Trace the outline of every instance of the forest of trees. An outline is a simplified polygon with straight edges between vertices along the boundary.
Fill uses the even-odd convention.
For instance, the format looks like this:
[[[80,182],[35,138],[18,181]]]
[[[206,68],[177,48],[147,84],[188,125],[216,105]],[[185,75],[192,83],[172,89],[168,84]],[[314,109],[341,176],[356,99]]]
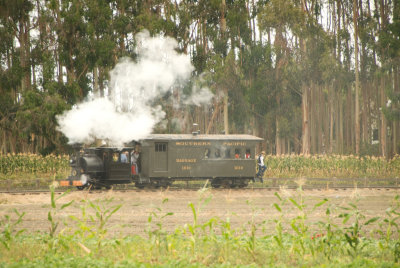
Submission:
[[[180,52],[190,55],[194,68],[193,76],[200,77],[216,96],[208,106],[188,106],[176,108],[170,103],[160,100],[169,119],[179,115],[185,125],[178,128],[172,120],[168,120],[167,127],[154,130],[165,133],[191,133],[193,123],[198,123],[202,133],[216,134],[225,133],[242,133],[256,135],[265,139],[264,149],[270,154],[344,154],[392,156],[400,152],[400,0],[12,0],[0,0],[0,153],[28,152],[45,154],[67,152],[67,139],[57,129],[56,116],[81,101],[91,92],[103,95],[108,92],[109,73],[121,57],[130,57],[135,60],[135,35],[146,28],[152,35],[164,35],[176,38]]]

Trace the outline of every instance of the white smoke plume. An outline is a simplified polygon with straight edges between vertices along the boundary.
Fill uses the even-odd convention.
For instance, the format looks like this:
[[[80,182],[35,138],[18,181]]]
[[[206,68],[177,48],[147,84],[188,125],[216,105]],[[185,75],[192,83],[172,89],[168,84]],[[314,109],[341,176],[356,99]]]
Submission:
[[[189,105],[193,105],[200,106],[205,103],[209,103],[209,102],[213,97],[214,96],[211,92],[207,87],[200,87],[196,85],[194,85],[192,89],[192,94],[186,98],[183,102],[184,104]]]
[[[165,113],[160,106],[154,105],[155,101],[177,87],[178,83],[184,83],[189,80],[194,69],[188,55],[176,53],[177,42],[169,37],[150,37],[149,32],[143,31],[136,36],[138,60],[134,62],[126,58],[121,60],[110,73],[110,81],[109,86],[111,93],[109,98],[97,98],[78,104],[71,110],[66,112],[58,117],[59,129],[69,139],[69,143],[90,143],[96,138],[108,141],[110,145],[121,146],[125,143],[144,138],[151,133],[155,125],[165,117]],[[203,103],[209,103],[213,94],[206,88],[193,87],[193,95],[185,98],[185,103],[199,105]]]

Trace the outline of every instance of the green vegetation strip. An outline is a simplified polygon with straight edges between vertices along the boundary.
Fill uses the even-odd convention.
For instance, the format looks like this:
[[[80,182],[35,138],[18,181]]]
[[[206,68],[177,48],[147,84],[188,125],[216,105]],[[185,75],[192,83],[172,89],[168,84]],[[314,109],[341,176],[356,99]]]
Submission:
[[[110,236],[108,221],[122,206],[112,203],[112,199],[92,201],[86,200],[80,202],[81,216],[60,217],[60,213],[75,202],[61,204],[57,201],[66,194],[56,197],[52,191],[47,218],[49,229],[46,233],[27,234],[18,227],[24,220],[24,215],[15,210],[13,215],[5,215],[0,220],[0,267],[117,267],[148,266],[165,267],[198,267],[213,266],[217,267],[248,266],[253,267],[261,265],[287,267],[297,266],[304,267],[351,267],[398,266],[400,258],[399,222],[400,210],[400,199],[397,195],[383,217],[368,217],[361,212],[356,202],[334,208],[328,199],[319,200],[312,208],[307,208],[303,191],[299,188],[296,197],[282,197],[276,192],[276,201],[272,206],[279,213],[270,219],[266,219],[261,223],[256,223],[253,216],[244,225],[236,229],[232,227],[229,219],[212,218],[199,220],[198,215],[202,208],[208,204],[213,197],[203,188],[197,203],[187,204],[193,215],[193,222],[176,227],[174,231],[167,232],[162,224],[164,220],[175,213],[163,211],[162,206],[153,209],[148,218],[148,225],[143,236]],[[319,221],[311,224],[307,221],[310,210],[321,209],[325,212]],[[283,209],[289,205],[299,213],[291,219]],[[261,212],[253,209],[254,215]],[[164,199],[162,204],[166,203],[169,199]]]
[[[378,181],[380,185],[388,185],[395,186],[400,176],[400,156],[398,155],[389,160],[381,157],[367,157],[331,155],[316,155],[312,156],[294,155],[290,155],[274,156],[270,155],[265,158],[267,169],[264,176],[267,185],[275,183],[282,185],[282,181],[276,180],[279,179],[293,179],[292,184],[296,185],[294,181],[299,178],[308,178],[305,183],[307,185],[321,185],[328,184],[322,179],[335,178],[334,182],[330,183],[330,186],[349,184],[363,186],[372,185]],[[32,154],[8,154],[6,155],[0,155],[0,188],[4,189],[10,186],[10,179],[12,182],[12,187],[39,188],[43,186],[48,187],[54,180],[68,177],[70,170],[67,155],[52,155],[44,156]],[[285,180],[283,184],[290,182]]]

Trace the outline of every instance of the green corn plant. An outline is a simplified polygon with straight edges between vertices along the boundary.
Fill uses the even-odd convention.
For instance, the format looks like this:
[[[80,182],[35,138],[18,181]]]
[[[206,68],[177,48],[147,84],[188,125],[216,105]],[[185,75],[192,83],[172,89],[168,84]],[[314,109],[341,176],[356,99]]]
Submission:
[[[55,195],[54,187],[52,185],[50,188],[50,193],[51,209],[48,213],[48,220],[50,224],[49,235],[50,237],[54,237],[54,236],[59,225],[59,222],[55,217],[59,212],[68,207],[74,202],[73,200],[60,206],[58,206],[57,201],[61,198],[67,195],[70,191],[71,190],[66,191],[56,198]]]
[[[156,254],[161,255],[165,252],[171,252],[172,246],[169,242],[169,237],[167,233],[163,227],[163,220],[167,217],[174,215],[174,213],[170,212],[164,213],[161,207],[156,207],[150,214],[148,218],[148,227],[146,231],[151,242],[151,249],[156,248],[158,253]],[[166,198],[162,200],[162,205],[166,204],[170,199]],[[153,223],[157,227],[153,229]]]
[[[276,203],[273,203],[272,205],[279,213],[279,217],[280,218],[272,220],[275,222],[275,233],[273,236],[274,241],[275,241],[279,248],[283,251],[285,250],[283,240],[283,229],[284,215],[281,206],[285,205],[286,201],[285,199],[282,199],[280,195],[276,192],[274,194],[278,199],[280,204]]]
[[[400,260],[400,242],[398,241],[393,244],[393,238],[400,233],[400,227],[398,223],[400,216],[400,196],[396,195],[391,206],[392,207],[387,208],[385,212],[386,216],[379,224],[379,228],[376,232],[384,239],[378,243],[383,255],[387,250],[391,250],[393,252],[393,256],[396,263]]]
[[[55,194],[54,187],[50,186],[50,201],[51,209],[48,211],[47,218],[50,224],[49,230],[48,237],[45,237],[45,241],[48,245],[50,250],[57,250],[57,245],[60,244],[64,246],[65,247],[67,247],[62,238],[62,236],[58,237],[56,236],[56,232],[59,226],[60,221],[58,220],[57,215],[58,213],[73,204],[73,200],[60,206],[56,202],[61,198],[65,196],[70,192],[68,191],[64,192],[64,193],[57,197],[55,197]]]
[[[77,242],[78,246],[85,252],[88,253],[92,252],[82,243],[86,240],[90,240],[95,242],[97,252],[101,249],[106,241],[106,236],[108,232],[106,226],[111,216],[117,212],[122,206],[122,204],[114,205],[110,204],[113,202],[113,198],[101,200],[94,202],[85,199],[84,204],[80,206],[81,212],[81,217],[77,217],[73,215],[68,216],[74,223],[75,229],[69,231],[73,231],[75,237],[79,237],[82,242]]]
[[[331,205],[326,208],[325,213],[325,221],[318,221],[317,223],[321,228],[322,235],[320,234],[321,239],[317,239],[317,235],[313,235],[313,240],[316,244],[319,249],[328,260],[331,260],[335,247],[338,247],[340,244],[337,237],[339,237],[338,233],[338,229],[339,229],[338,225],[334,223],[332,212],[335,208]],[[325,198],[324,201],[329,202]]]
[[[350,202],[348,207],[339,207],[345,211],[338,216],[338,217],[343,219],[341,223],[345,224],[351,219],[353,219],[353,223],[349,227],[345,227],[343,234],[346,241],[349,247],[348,252],[352,257],[356,257],[359,253],[366,245],[366,243],[362,243],[362,237],[364,236],[363,227],[367,226],[379,220],[379,217],[374,217],[368,220],[366,218],[361,212],[358,208],[356,204]]]
[[[115,206],[110,205],[113,200],[113,198],[109,198],[111,199],[107,199],[100,201],[102,202],[95,203],[89,200],[88,201],[89,206],[93,209],[95,213],[95,217],[94,218],[91,214],[89,217],[90,218],[92,222],[96,222],[98,223],[96,232],[97,240],[98,240],[97,244],[97,248],[98,250],[101,246],[103,241],[107,233],[106,225],[112,215],[116,213],[122,206],[122,204],[114,205]]]
[[[265,225],[266,221],[264,220],[261,224],[257,223],[256,223],[255,219],[256,215],[260,214],[264,209],[261,209],[254,207],[252,203],[248,200],[246,201],[247,205],[251,206],[252,214],[251,219],[247,222],[247,226],[243,227],[245,228],[243,240],[245,241],[244,246],[245,250],[250,254],[254,262],[257,262],[257,239],[256,232]]]
[[[24,218],[25,212],[21,213],[17,211],[19,210],[14,209],[14,213],[16,214],[17,218],[16,220],[10,219],[12,218],[8,215],[4,215],[4,217],[0,222],[1,233],[0,234],[0,241],[4,246],[7,250],[10,250],[10,246],[13,241],[21,234],[26,230],[22,229],[17,231],[17,227],[22,221],[23,216]]]
[[[290,198],[288,199],[294,206],[299,212],[299,216],[296,217],[291,220],[290,225],[295,232],[297,236],[295,237],[295,241],[300,247],[301,248],[293,247],[294,251],[301,255],[304,255],[306,251],[305,244],[309,237],[309,231],[308,224],[306,224],[307,215],[306,212],[306,205],[304,201],[304,194],[301,185],[297,190],[299,200],[295,200],[294,198]]]

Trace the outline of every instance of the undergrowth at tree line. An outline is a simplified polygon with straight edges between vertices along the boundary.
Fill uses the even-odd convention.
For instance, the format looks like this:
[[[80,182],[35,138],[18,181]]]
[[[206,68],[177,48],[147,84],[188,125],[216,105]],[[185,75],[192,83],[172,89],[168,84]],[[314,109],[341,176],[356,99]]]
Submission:
[[[178,226],[172,231],[167,231],[163,224],[166,218],[175,214],[170,211],[164,211],[163,206],[169,199],[164,199],[159,207],[155,207],[149,215],[145,235],[110,235],[109,230],[115,227],[108,224],[109,219],[123,206],[108,199],[93,201],[85,200],[79,204],[81,216],[60,217],[59,213],[75,202],[61,203],[60,200],[66,193],[56,198],[52,190],[47,220],[49,227],[49,232],[30,234],[18,227],[24,219],[24,215],[15,210],[13,215],[5,215],[0,222],[0,266],[26,266],[30,267],[79,266],[106,267],[110,266],[129,267],[143,264],[161,266],[223,266],[242,265],[257,266],[261,265],[276,266],[372,266],[399,266],[400,256],[399,224],[400,210],[400,197],[396,196],[382,217],[367,217],[357,205],[357,200],[344,206],[335,206],[327,199],[320,200],[312,207],[307,207],[305,201],[307,197],[300,187],[295,195],[288,197],[275,193],[276,202],[270,205],[279,214],[271,218],[264,210],[254,206],[248,201],[252,216],[245,224],[237,228],[232,227],[230,218],[223,219],[216,217],[205,219],[199,219],[200,212],[212,199],[212,193],[206,188],[199,190],[197,201],[188,203],[188,209],[192,211],[193,220],[182,226]],[[325,215],[317,222],[309,223],[308,216],[316,209],[323,209]],[[283,208],[288,209],[288,204],[290,209],[297,211],[297,216],[290,218]],[[265,215],[265,219],[261,222],[255,220],[255,215]]]

